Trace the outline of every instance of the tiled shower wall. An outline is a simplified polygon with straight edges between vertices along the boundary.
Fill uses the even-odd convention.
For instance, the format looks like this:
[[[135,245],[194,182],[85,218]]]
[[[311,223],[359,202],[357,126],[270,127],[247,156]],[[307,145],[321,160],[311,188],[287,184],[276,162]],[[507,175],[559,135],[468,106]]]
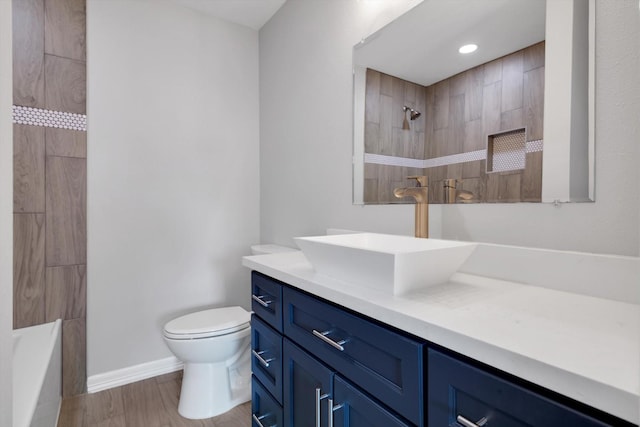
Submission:
[[[425,148],[425,105],[426,87],[371,69],[366,70],[365,135],[365,153],[413,159],[423,159]],[[397,203],[402,201],[393,195],[393,188],[413,185],[406,180],[406,176],[423,175],[423,169],[406,166],[394,166],[385,164],[364,163],[364,202],[369,203]],[[422,113],[416,120],[410,120],[409,113],[402,111],[405,105]],[[410,130],[402,129],[405,116],[410,124]]]
[[[428,175],[430,203],[444,203],[444,179],[458,179],[458,188],[473,193],[472,202],[541,201],[544,76],[544,41],[506,56],[468,70],[427,87],[422,86],[372,70],[367,70],[365,113],[365,172],[364,203],[404,203],[393,196],[393,187],[412,185],[404,179],[410,175]],[[487,173],[486,163],[488,135],[526,127],[526,141],[525,168]],[[402,103],[417,109],[423,113],[419,119],[411,122],[411,131],[402,130]]]
[[[67,396],[84,393],[86,383],[86,109],[85,0],[13,0],[13,9],[14,199],[14,329],[62,319],[63,365],[63,395]]]
[[[435,84],[427,88],[427,126],[425,152],[425,159],[439,158],[460,153],[471,153],[482,150],[486,152],[488,135],[526,127],[526,142],[541,141],[543,137],[543,118],[545,43],[542,42],[471,69]],[[524,201],[537,202],[541,201],[542,175],[542,150],[535,148],[526,153],[525,168],[501,172],[487,173],[486,159],[474,160],[427,168],[426,173],[430,183],[430,202],[444,203],[443,179],[454,178],[459,181],[458,187],[474,193],[474,201],[487,202],[513,202]]]

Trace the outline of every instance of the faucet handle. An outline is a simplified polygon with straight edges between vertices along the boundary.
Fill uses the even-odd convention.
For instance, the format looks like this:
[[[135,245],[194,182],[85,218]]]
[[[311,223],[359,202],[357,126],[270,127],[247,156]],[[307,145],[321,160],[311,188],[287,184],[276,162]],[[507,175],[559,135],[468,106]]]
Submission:
[[[424,176],[408,176],[405,178],[410,179],[415,179],[417,182],[417,186],[420,187],[428,187],[428,177],[423,175]]]
[[[460,181],[454,178],[448,178],[450,179],[445,179],[443,182],[444,188],[452,188],[456,189],[457,188],[457,184],[462,181]]]

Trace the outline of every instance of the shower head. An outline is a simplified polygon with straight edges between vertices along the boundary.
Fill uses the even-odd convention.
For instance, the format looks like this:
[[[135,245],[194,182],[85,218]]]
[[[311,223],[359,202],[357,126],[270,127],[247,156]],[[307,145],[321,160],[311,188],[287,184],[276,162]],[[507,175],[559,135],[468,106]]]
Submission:
[[[403,110],[405,114],[405,116],[403,124],[403,129],[405,130],[409,130],[410,128],[409,124],[407,120],[407,114],[406,114],[409,110],[410,114],[410,120],[416,120],[417,118],[421,116],[421,112],[418,111],[412,108],[405,105],[404,107],[403,105]]]

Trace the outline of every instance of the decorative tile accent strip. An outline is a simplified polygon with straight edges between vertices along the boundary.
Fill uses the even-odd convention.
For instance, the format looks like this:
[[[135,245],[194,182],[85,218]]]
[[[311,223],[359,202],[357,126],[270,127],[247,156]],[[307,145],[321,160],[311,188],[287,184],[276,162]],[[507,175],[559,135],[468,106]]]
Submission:
[[[543,140],[537,140],[533,141],[527,141],[526,144],[526,149],[525,149],[527,153],[535,152],[539,151],[543,151]]]
[[[406,158],[400,157],[374,154],[368,153],[364,153],[364,163],[396,166],[418,168],[424,168],[424,160],[420,159]]]
[[[55,111],[29,107],[13,105],[13,123],[20,124],[49,127],[73,130],[82,131],[87,131],[87,116],[85,115],[66,112]]]
[[[364,163],[417,168],[429,168],[486,159],[486,150],[478,150],[474,151],[428,159],[417,159],[366,153],[364,155]],[[543,150],[543,140],[537,140],[535,141],[530,141],[526,143],[526,152],[529,153]]]
[[[433,167],[449,165],[461,163],[482,160],[486,158],[486,150],[478,150],[456,154],[434,158],[424,160],[424,168],[429,168]]]

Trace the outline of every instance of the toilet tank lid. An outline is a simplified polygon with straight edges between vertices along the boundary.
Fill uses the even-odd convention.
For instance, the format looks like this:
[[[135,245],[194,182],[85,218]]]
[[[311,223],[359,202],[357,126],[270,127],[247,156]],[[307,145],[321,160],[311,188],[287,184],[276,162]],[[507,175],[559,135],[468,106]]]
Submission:
[[[250,313],[238,306],[232,306],[205,310],[185,315],[177,318],[167,323],[164,328],[165,332],[172,334],[179,335],[183,334],[187,335],[236,329],[249,324],[250,320]]]
[[[251,251],[252,255],[272,254],[276,253],[289,252],[294,252],[298,250],[293,248],[292,248],[275,244],[261,244],[257,245],[251,245]]]

